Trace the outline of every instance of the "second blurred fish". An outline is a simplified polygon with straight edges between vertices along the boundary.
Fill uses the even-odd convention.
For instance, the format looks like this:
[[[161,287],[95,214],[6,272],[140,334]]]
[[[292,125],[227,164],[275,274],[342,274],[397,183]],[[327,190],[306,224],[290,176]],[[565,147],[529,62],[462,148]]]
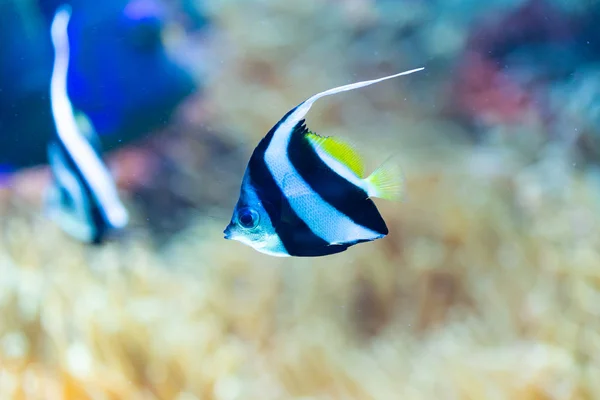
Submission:
[[[98,139],[89,121],[83,113],[74,110],[67,92],[67,79],[70,56],[68,26],[71,15],[71,6],[62,6],[57,11],[51,26],[51,37],[55,52],[54,65],[51,79],[50,94],[52,113],[57,133],[48,144],[48,157],[53,180],[46,196],[46,214],[70,235],[81,241],[96,244],[102,243],[107,235],[124,227],[128,221],[128,214],[120,200],[112,177],[101,159]]]
[[[59,0],[72,6],[73,12],[69,27],[71,59],[67,86],[72,104],[85,112],[93,124],[106,151],[143,138],[167,125],[179,104],[202,87],[189,70],[169,52],[163,37],[170,25],[181,25],[160,0],[109,0],[94,2],[82,0]],[[0,129],[0,170],[11,172],[46,163],[45,145],[54,130],[47,91],[47,84],[52,72],[52,45],[48,31],[59,2],[55,0],[5,0],[0,2]]]

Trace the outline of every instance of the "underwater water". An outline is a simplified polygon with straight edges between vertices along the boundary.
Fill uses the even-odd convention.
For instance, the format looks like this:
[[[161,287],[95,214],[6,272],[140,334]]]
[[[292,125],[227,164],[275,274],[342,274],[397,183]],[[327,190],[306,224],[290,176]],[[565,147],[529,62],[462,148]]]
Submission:
[[[92,9],[91,3],[72,0],[72,36],[104,23],[88,47],[70,37],[74,59],[66,82],[74,108],[87,114],[102,143],[97,153],[109,172],[128,215],[127,227],[100,244],[86,243],[68,234],[47,212],[45,198],[54,178],[45,160],[49,135],[54,134],[50,90],[53,55],[49,28],[59,1],[22,2],[0,2],[15,27],[0,23],[0,53],[0,275],[0,399],[154,399],[201,400],[590,399],[600,399],[600,32],[597,28],[600,2],[535,0],[454,1],[394,0],[242,0],[118,1],[105,15]],[[305,117],[310,131],[354,142],[369,174],[392,155],[402,168],[403,200],[374,199],[389,232],[385,237],[348,247],[345,251],[320,257],[275,257],[223,236],[238,200],[246,168],[259,143],[284,115],[311,96],[334,87],[386,76],[421,67],[425,70],[317,100]],[[71,160],[63,165],[71,172],[90,160],[63,144]],[[139,53],[139,40],[154,49]],[[274,152],[274,161],[289,155]],[[38,57],[19,57],[26,50]],[[80,172],[76,179],[95,178]]]

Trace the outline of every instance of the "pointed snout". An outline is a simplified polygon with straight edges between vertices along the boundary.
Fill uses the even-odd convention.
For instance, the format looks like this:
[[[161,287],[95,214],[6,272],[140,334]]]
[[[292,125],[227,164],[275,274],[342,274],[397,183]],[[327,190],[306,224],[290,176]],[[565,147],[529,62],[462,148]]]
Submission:
[[[229,224],[224,231],[224,238],[228,240],[231,240],[232,236],[232,228],[231,224]]]

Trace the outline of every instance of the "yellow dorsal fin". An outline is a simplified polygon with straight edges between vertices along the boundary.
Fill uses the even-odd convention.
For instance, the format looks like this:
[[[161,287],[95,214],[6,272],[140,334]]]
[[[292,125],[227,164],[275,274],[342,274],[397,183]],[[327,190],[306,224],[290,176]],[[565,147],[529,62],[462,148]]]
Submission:
[[[338,138],[321,136],[312,132],[306,132],[305,136],[309,142],[313,145],[315,149],[322,151],[345,166],[360,178],[363,178],[364,172],[364,164],[362,158],[354,148],[348,143]]]
[[[76,111],[74,114],[75,119],[77,125],[80,130],[86,134],[91,131],[93,130],[93,128],[91,122],[87,116],[81,112]]]
[[[82,136],[86,139],[97,153],[101,155],[102,149],[100,140],[92,124],[90,119],[83,113],[76,110],[74,114],[76,123]]]

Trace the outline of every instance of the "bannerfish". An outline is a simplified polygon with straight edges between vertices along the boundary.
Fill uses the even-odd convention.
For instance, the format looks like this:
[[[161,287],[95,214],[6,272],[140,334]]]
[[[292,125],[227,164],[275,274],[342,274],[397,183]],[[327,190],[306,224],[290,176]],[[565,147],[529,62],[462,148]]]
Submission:
[[[181,2],[165,2],[161,0],[112,0],[92,1],[70,0],[1,0],[0,5],[0,157],[0,188],[8,183],[1,181],[3,174],[7,177],[31,167],[39,168],[47,163],[46,144],[55,131],[47,90],[53,67],[54,53],[50,35],[50,28],[58,7],[63,3],[69,3],[73,9],[69,24],[70,58],[67,86],[70,100],[75,108],[83,111],[92,123],[106,153],[147,139],[161,132],[173,122],[182,105],[186,102],[203,96],[205,87],[204,80],[193,71],[199,65],[204,65],[201,59],[192,65],[171,46],[187,45],[186,35],[170,35],[174,27],[178,32],[185,27],[187,35],[203,34],[213,29],[210,19],[202,6],[204,0],[195,0],[198,25],[192,27],[189,14],[182,14]]]
[[[48,142],[47,155],[53,180],[46,193],[45,202],[45,211],[47,216],[54,221],[66,232],[75,238],[84,242],[95,244],[101,244],[108,234],[126,227],[128,220],[128,213],[119,198],[114,181],[102,159],[99,141],[93,127],[84,114],[74,109],[67,93],[67,78],[69,62],[69,45],[68,26],[71,15],[71,8],[68,4],[58,8],[51,25],[51,37],[55,53],[50,89],[51,110],[57,134]]]
[[[323,97],[371,85],[386,80],[420,71],[425,68],[418,68],[393,75],[373,80],[354,83],[327,90],[310,97],[284,115],[259,143],[250,158],[241,184],[240,195],[230,222],[224,231],[225,239],[238,241],[268,255],[279,256],[315,257],[339,253],[356,244],[376,240],[389,234],[387,227],[370,196],[392,200],[401,200],[403,192],[403,176],[393,156],[364,178],[364,166],[361,156],[349,143],[333,136],[322,136],[308,130],[304,118],[315,101]]]

